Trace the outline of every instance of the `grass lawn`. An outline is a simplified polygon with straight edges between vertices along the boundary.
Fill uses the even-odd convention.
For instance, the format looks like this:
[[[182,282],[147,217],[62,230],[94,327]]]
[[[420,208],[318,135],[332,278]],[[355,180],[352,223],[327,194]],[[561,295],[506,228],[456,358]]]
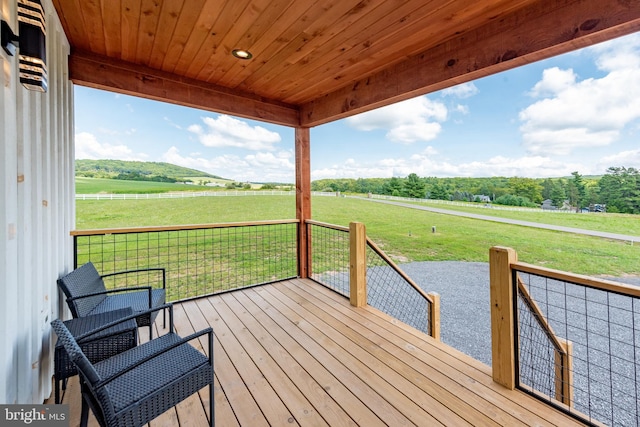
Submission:
[[[173,183],[134,181],[99,178],[76,177],[75,181],[76,187],[76,194],[94,194],[99,193],[116,194],[125,193],[134,194],[157,193],[176,191],[214,191],[224,189],[219,187],[202,186]]]
[[[509,246],[517,250],[521,261],[580,274],[607,275],[640,274],[640,245],[632,246],[628,243],[597,238],[444,215],[348,198],[328,197],[313,197],[312,202],[313,219],[345,226],[351,221],[359,221],[366,224],[368,235],[398,262],[451,260],[488,262],[489,248],[494,245]],[[77,201],[77,229],[128,227],[158,225],[197,224],[295,218],[295,198],[291,196],[231,196],[198,198],[148,200]],[[436,226],[437,233],[431,233],[431,226]],[[601,230],[616,232],[605,227]]]
[[[482,215],[548,224],[606,232],[640,236],[640,216],[628,214],[604,213],[571,213],[552,211],[543,211],[539,209],[534,209],[523,211],[517,211],[501,210],[502,206],[494,208],[487,208],[477,204],[469,204],[469,206],[460,206],[429,202],[403,202],[399,203],[414,204],[448,210],[465,212]]]

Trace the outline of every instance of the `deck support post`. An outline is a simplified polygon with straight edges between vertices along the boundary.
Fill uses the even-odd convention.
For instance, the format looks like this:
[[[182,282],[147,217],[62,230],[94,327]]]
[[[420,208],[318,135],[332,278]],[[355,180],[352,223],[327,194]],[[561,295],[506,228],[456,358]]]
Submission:
[[[366,229],[364,223],[355,222],[351,222],[349,226],[350,234],[350,302],[352,306],[359,307],[366,306],[367,302],[366,275]]]
[[[503,247],[491,247],[490,252],[490,292],[491,314],[492,362],[493,380],[498,383],[510,389],[515,389],[515,356],[514,333],[514,299],[513,277],[510,264],[517,262],[517,254],[514,249]]]
[[[564,352],[555,351],[555,387],[556,399],[569,407],[573,407],[573,342],[566,340],[559,340]]]
[[[311,190],[310,167],[310,128],[297,127],[295,130],[295,148],[296,200],[296,217],[299,221],[298,232],[298,276],[301,278],[308,278],[311,274],[310,257],[311,237],[308,233],[306,221],[311,219]]]
[[[429,312],[429,321],[430,329],[429,333],[431,337],[439,341],[440,341],[440,331],[441,327],[440,316],[440,294],[435,292],[431,292],[427,294],[431,299],[431,309],[427,312]]]

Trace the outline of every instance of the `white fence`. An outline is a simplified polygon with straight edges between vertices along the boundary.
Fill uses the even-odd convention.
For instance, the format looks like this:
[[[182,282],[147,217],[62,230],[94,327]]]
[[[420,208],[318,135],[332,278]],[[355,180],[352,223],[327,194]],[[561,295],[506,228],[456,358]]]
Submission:
[[[161,193],[139,194],[107,194],[103,193],[91,194],[76,194],[76,200],[132,200],[163,199],[190,198],[198,197],[249,196],[295,196],[296,192],[292,191],[262,190],[260,191],[218,191],[196,192],[177,192]],[[312,195],[317,196],[335,196],[338,194],[331,192],[313,192]]]
[[[160,193],[138,194],[113,194],[109,193],[83,194],[75,194],[76,200],[131,200],[164,199],[207,197],[252,196],[293,196],[297,193],[293,191],[267,190],[252,191],[237,191],[173,192]],[[468,207],[483,209],[510,211],[531,212],[576,213],[572,210],[547,210],[532,208],[512,207],[481,203],[468,203],[453,201],[429,199],[423,199],[371,194],[366,198],[394,201],[418,202],[428,204]],[[362,196],[348,196],[344,195],[339,192],[312,192],[312,196],[323,196],[364,198]]]
[[[421,202],[419,203],[454,206],[467,207],[482,209],[510,211],[527,212],[540,212],[563,213],[577,213],[573,210],[549,210],[537,208],[530,208],[510,206],[498,205],[483,203],[474,203],[454,201],[430,199],[423,199],[392,196],[371,194],[367,198],[394,201]]]

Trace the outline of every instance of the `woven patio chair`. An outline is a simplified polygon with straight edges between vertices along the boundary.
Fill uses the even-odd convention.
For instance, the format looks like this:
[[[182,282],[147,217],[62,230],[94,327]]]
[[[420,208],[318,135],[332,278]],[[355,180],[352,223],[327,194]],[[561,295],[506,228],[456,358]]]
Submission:
[[[153,268],[130,270],[100,275],[92,263],[88,262],[56,281],[65,295],[67,303],[74,318],[130,307],[135,312],[142,312],[166,304],[166,273],[164,268]],[[113,276],[148,271],[157,271],[162,273],[162,288],[158,289],[151,286],[121,287],[110,289],[106,289],[103,278]],[[152,338],[152,325],[158,312],[154,311],[150,314],[140,314],[136,319],[138,326],[149,326],[149,337]],[[163,327],[166,327],[166,314],[163,314]]]
[[[100,425],[104,427],[136,427],[144,425],[206,386],[209,386],[209,408],[210,426],[214,426],[213,363],[213,333],[210,327],[183,338],[174,332],[172,305],[168,304],[154,310],[169,309],[170,322],[169,332],[138,346],[114,356],[96,363],[91,363],[77,343],[88,336],[113,326],[119,322],[135,318],[136,315],[127,316],[118,321],[105,325],[75,339],[63,322],[57,318],[51,325],[78,371],[80,376],[82,398],[81,427],[87,427],[89,408],[93,412]],[[208,357],[197,350],[188,342],[206,335],[208,338]]]

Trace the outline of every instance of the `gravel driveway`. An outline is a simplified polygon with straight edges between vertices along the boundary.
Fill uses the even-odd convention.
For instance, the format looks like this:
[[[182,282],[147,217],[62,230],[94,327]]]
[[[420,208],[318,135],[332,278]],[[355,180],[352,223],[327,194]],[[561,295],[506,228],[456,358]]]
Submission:
[[[491,366],[491,341],[489,287],[489,263],[472,262],[442,261],[444,262],[418,262],[403,264],[399,267],[405,272],[426,292],[438,292],[441,297],[441,341]]]

